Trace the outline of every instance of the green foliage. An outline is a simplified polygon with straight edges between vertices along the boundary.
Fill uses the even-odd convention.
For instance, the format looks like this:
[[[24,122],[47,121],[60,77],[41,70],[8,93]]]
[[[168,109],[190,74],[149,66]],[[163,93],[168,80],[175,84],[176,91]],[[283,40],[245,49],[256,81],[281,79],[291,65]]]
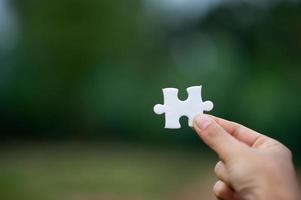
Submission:
[[[301,143],[296,140],[300,131],[298,120],[301,116],[300,88],[301,82],[301,55],[300,29],[301,11],[299,4],[284,3],[265,8],[243,4],[219,7],[209,13],[206,17],[175,30],[157,21],[144,11],[138,1],[84,1],[80,0],[42,1],[15,1],[21,28],[21,36],[18,48],[13,52],[15,65],[12,78],[2,96],[2,105],[12,117],[10,123],[14,125],[15,119],[21,119],[29,133],[26,137],[44,138],[96,138],[100,139],[117,138],[127,141],[152,142],[160,143],[177,142],[188,144],[196,143],[196,136],[182,132],[192,133],[188,128],[176,131],[162,130],[164,118],[153,115],[152,106],[162,100],[161,88],[170,86],[180,88],[182,97],[185,98],[184,89],[189,86],[203,84],[203,97],[213,100],[215,104],[214,114],[239,122],[277,138],[297,150]],[[181,131],[181,135],[168,134]],[[24,131],[22,126],[17,131]]]

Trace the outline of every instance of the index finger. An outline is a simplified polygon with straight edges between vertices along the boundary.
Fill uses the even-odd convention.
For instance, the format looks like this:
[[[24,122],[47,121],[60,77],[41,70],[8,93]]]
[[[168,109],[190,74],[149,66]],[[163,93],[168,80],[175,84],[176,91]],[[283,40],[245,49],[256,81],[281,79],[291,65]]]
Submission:
[[[238,123],[227,120],[214,116],[210,115],[210,117],[214,120],[221,126],[230,134],[238,140],[252,147],[259,139],[268,139],[268,137],[257,132],[242,125]]]

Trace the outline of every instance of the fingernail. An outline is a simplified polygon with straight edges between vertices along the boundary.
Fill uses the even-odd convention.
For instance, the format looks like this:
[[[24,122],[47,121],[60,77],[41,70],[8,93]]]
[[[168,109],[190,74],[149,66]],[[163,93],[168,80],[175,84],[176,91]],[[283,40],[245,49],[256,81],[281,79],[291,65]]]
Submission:
[[[210,118],[208,116],[204,115],[201,115],[196,118],[196,123],[198,127],[202,130],[206,129],[211,123],[212,122]]]

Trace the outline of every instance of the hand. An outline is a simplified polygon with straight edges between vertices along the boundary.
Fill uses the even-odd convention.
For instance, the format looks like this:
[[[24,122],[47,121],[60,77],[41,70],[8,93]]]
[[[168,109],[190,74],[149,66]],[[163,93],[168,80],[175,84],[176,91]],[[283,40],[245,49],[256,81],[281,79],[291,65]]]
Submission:
[[[236,123],[212,116],[206,115],[200,115],[195,118],[194,123],[194,129],[204,142],[217,153],[221,160],[215,165],[215,173],[219,180],[215,185],[213,190],[218,199],[227,200],[294,200],[298,199],[298,186],[292,160],[292,156],[290,150],[278,141],[256,132],[241,125]]]

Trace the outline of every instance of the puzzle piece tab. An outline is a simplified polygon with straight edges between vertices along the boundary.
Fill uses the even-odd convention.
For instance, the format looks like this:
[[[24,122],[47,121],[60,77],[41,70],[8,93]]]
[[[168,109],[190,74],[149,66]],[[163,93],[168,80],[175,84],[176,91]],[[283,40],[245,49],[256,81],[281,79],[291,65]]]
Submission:
[[[159,115],[165,113],[165,128],[171,129],[175,129],[182,128],[179,121],[180,117],[184,116],[188,116],[188,125],[192,128],[194,117],[198,114],[202,113],[205,111],[209,111],[213,109],[213,104],[211,101],[207,101],[203,102],[202,100],[201,93],[202,86],[193,86],[186,89],[188,94],[188,98],[184,101],[178,100],[178,89],[174,88],[164,88],[163,90],[164,100],[164,104],[158,104],[154,106],[154,112]]]

